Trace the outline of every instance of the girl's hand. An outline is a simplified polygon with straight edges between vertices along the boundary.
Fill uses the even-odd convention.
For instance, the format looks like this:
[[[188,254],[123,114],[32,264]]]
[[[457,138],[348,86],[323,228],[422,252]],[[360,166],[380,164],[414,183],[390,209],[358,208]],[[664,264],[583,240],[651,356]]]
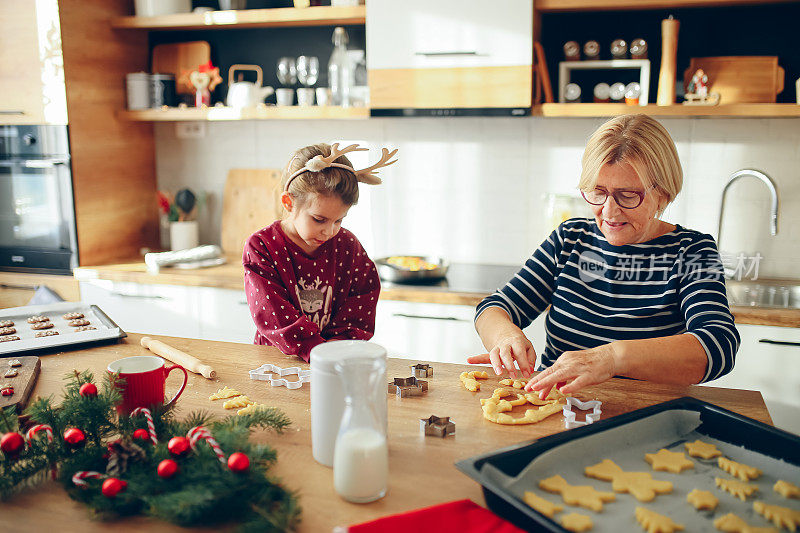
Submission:
[[[542,399],[548,395],[555,385],[564,394],[574,393],[585,387],[603,382],[617,375],[618,371],[615,343],[611,343],[586,350],[563,352],[558,358],[555,363],[531,379],[525,387],[527,391],[539,391]],[[564,382],[568,383],[560,388],[559,385]]]
[[[468,357],[467,362],[471,364],[483,364],[490,363],[494,370],[495,374],[500,375],[505,367],[511,378],[517,378],[517,364],[522,377],[531,377],[536,361],[536,354],[532,344],[523,333],[520,331],[507,334],[499,338],[489,353]]]

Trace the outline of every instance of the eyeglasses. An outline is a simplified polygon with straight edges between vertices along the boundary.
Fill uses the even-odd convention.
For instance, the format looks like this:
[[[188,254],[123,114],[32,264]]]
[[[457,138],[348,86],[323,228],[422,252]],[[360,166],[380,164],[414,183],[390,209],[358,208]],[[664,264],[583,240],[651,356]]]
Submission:
[[[655,187],[652,186],[642,191],[628,190],[618,190],[610,193],[603,189],[598,188],[588,191],[582,190],[581,193],[585,200],[592,205],[603,205],[611,195],[619,207],[626,209],[633,209],[639,207],[643,201],[647,191]]]

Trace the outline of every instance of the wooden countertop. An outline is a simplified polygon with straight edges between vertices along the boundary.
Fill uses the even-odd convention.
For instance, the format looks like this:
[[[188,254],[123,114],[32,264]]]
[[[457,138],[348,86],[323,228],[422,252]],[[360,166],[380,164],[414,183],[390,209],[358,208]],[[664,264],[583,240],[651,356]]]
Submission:
[[[238,257],[229,257],[226,265],[192,270],[169,268],[163,269],[157,274],[149,274],[143,261],[139,260],[123,263],[98,266],[86,266],[75,269],[74,276],[80,281],[97,279],[145,284],[159,284],[209,287],[243,290],[243,268]],[[477,271],[492,269],[491,275],[482,276],[477,274],[465,284],[454,282],[452,286],[383,284],[380,299],[399,301],[476,306],[485,297],[510,278],[517,269],[513,267],[499,267],[495,265],[463,265],[463,271],[471,266]],[[736,323],[788,327],[800,327],[800,309],[761,308],[733,306],[732,310]],[[498,269],[507,268],[510,274],[497,282]]]
[[[191,373],[186,389],[178,402],[181,416],[200,409],[222,416],[228,414],[218,402],[208,401],[208,396],[224,385],[234,387],[258,402],[281,408],[292,419],[292,425],[282,434],[264,431],[256,432],[254,438],[276,448],[279,460],[272,471],[290,488],[298,491],[303,513],[300,531],[330,531],[334,526],[358,523],[391,514],[466,497],[484,505],[480,485],[455,469],[455,461],[505,446],[563,431],[563,418],[555,414],[536,425],[502,426],[485,421],[477,398],[489,396],[500,378],[493,377],[485,381],[481,392],[473,393],[464,389],[458,378],[467,365],[433,364],[436,373],[429,380],[429,392],[422,397],[400,399],[389,397],[390,482],[387,496],[379,501],[362,505],[348,503],[338,497],[333,488],[332,470],[314,462],[311,452],[309,387],[292,390],[249,380],[247,371],[268,362],[282,366],[297,365],[297,360],[270,347],[167,337],[156,337],[211,364],[217,372],[218,380],[212,381]],[[669,386],[613,378],[605,384],[587,389],[577,396],[583,399],[596,398],[603,401],[603,419],[683,396],[694,396],[771,425],[771,419],[759,392],[696,386]],[[88,533],[108,530],[109,524],[91,520],[85,507],[69,499],[59,486],[50,481],[44,486],[15,497],[0,506],[6,531],[47,531],[57,524],[72,524],[71,529]],[[149,353],[139,345],[140,334],[131,334],[120,343],[42,356],[42,369],[34,394],[41,396],[60,394],[63,376],[73,369],[88,369],[101,376],[108,363],[119,358]],[[432,415],[453,417],[457,425],[456,435],[444,439],[420,436],[418,419]],[[142,517],[120,520],[114,527],[125,531],[180,532],[186,529]],[[408,376],[410,360],[389,359],[388,376]],[[180,381],[173,375],[167,382],[167,394],[174,391]]]

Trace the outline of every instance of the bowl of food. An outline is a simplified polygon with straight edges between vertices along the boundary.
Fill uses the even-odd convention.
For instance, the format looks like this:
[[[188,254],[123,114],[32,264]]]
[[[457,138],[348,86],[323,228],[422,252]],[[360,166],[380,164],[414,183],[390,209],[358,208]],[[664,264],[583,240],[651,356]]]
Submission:
[[[376,259],[375,263],[380,277],[383,281],[406,283],[420,282],[441,279],[446,276],[449,264],[445,259],[437,256],[422,256],[397,255]]]

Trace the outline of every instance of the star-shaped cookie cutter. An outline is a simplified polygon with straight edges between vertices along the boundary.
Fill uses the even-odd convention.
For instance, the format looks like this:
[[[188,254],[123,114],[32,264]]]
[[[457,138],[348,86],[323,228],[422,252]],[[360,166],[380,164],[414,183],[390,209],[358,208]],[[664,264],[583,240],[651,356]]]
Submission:
[[[599,420],[602,413],[601,408],[602,402],[594,400],[583,402],[569,395],[566,399],[566,404],[562,410],[566,429],[571,429],[593,423]],[[576,421],[576,414],[572,409],[575,407],[580,410],[592,410],[592,412],[586,414],[585,421]]]
[[[282,368],[272,364],[265,364],[257,368],[249,371],[250,379],[269,382],[271,386],[284,386],[289,389],[295,389],[300,388],[303,384],[311,381],[311,370],[303,370],[299,367]],[[288,381],[282,377],[288,375],[297,375],[299,379],[296,381]],[[280,378],[274,378],[272,374],[277,374]]]
[[[420,364],[410,365],[410,368],[414,377],[419,378],[426,378],[433,377],[433,368],[428,364],[418,363]]]
[[[436,436],[444,438],[448,435],[455,434],[456,429],[454,422],[450,420],[450,417],[440,417],[433,415],[428,418],[424,418],[420,419],[420,431],[426,436]]]
[[[428,387],[427,381],[419,380],[414,376],[406,378],[394,378],[394,381],[388,383],[388,393],[395,394],[400,398],[412,396],[417,396],[421,395],[427,391]]]

